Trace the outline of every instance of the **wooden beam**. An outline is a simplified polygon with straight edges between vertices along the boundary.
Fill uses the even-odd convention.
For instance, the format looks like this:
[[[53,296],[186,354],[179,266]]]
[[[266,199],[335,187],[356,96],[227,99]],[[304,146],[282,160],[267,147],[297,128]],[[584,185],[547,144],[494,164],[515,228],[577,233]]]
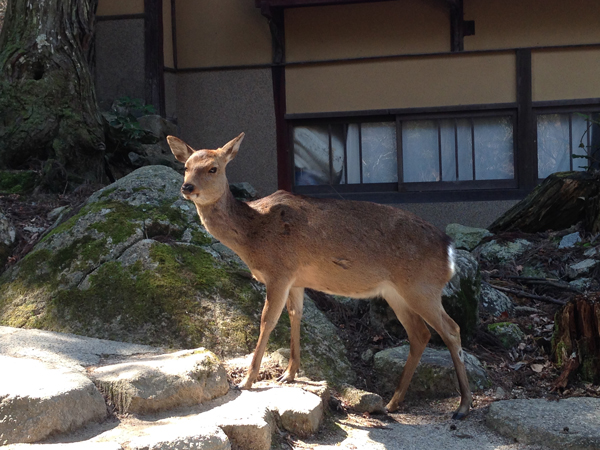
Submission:
[[[532,62],[531,49],[525,48],[516,50],[517,111],[517,130],[516,137],[517,165],[516,169],[521,189],[533,189],[537,184],[538,179],[537,174],[537,163],[536,130],[535,117],[532,106]]]

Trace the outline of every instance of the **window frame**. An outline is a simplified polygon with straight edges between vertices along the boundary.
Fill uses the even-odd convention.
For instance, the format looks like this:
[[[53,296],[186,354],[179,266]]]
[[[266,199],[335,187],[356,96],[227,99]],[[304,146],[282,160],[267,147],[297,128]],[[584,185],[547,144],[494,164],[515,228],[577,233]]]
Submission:
[[[569,142],[570,152],[569,156],[570,162],[570,170],[573,170],[573,159],[571,156],[573,152],[572,143],[572,115],[577,113],[586,114],[600,114],[600,103],[584,104],[561,102],[545,102],[538,105],[534,104],[532,113],[534,121],[534,125],[535,135],[534,140],[535,156],[535,173],[538,184],[545,179],[539,177],[538,156],[538,116],[542,115],[557,114],[569,114]],[[590,138],[588,134],[588,146]]]
[[[375,111],[371,112],[320,114],[287,117],[289,160],[288,168],[292,176],[292,189],[294,193],[321,197],[336,196],[391,203],[413,201],[473,200],[478,198],[495,199],[515,199],[524,197],[524,190],[520,189],[519,172],[519,152],[517,138],[518,112],[516,103],[515,104],[485,105],[481,108],[457,110],[445,107],[427,111]],[[513,130],[513,161],[514,175],[513,179],[439,181],[427,182],[403,182],[402,133],[402,121],[432,120],[439,121],[443,120],[474,119],[490,117],[507,117],[511,118]],[[324,185],[295,185],[295,175],[293,129],[298,126],[317,126],[362,123],[374,122],[386,122],[395,124],[398,168],[398,182]],[[330,163],[331,161],[331,141],[330,143]]]

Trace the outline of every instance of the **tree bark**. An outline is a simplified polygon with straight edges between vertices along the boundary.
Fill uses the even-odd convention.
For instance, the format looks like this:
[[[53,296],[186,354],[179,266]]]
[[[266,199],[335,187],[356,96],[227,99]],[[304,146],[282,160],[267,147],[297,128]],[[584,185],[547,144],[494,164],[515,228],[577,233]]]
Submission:
[[[570,301],[555,314],[555,329],[552,340],[552,352],[554,361],[564,370],[555,387],[565,388],[569,378],[578,373],[583,380],[595,383],[600,381],[600,295],[595,299],[588,297],[580,296]]]
[[[489,230],[494,233],[509,231],[537,232],[551,230],[559,230],[567,228],[582,221],[586,229],[597,233],[600,226],[600,219],[598,215],[600,192],[600,172],[594,172],[566,172],[551,174],[524,199],[491,224]]]
[[[35,160],[45,162],[45,169],[58,168],[63,175],[56,188],[64,189],[67,182],[73,186],[85,182],[104,182],[104,132],[102,119],[97,107],[94,86],[86,58],[90,54],[93,38],[95,15],[98,0],[9,0],[4,25],[0,34],[0,168],[16,169],[25,167]]]

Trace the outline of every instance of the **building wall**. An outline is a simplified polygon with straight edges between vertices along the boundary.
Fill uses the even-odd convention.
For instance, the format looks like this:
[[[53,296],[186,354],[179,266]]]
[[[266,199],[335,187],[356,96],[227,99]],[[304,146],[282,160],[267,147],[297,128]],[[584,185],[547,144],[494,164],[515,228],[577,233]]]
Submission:
[[[181,132],[181,138],[194,148],[214,149],[222,146],[242,132],[246,134],[237,157],[227,168],[228,177],[231,182],[249,181],[264,196],[277,190],[276,167],[276,133],[272,88],[271,69],[262,69],[230,70],[181,73],[177,75],[177,104],[178,122]]]
[[[465,37],[465,50],[480,50],[525,47],[530,47],[600,43],[600,28],[597,21],[600,16],[600,2],[592,0],[464,0],[464,10],[465,20],[475,20],[475,35]]]
[[[285,14],[286,56],[288,62],[337,59],[404,54],[450,52],[450,26],[448,10],[443,2],[436,0],[404,0],[391,2],[373,2],[356,4],[286,9]]]
[[[255,6],[253,0],[177,0],[176,4],[178,69],[249,65],[254,64],[269,64],[271,60],[271,38],[268,23]]]
[[[144,32],[144,18],[136,18],[121,20],[98,20],[96,27],[96,51],[95,84],[97,98],[101,109],[109,109],[113,101],[124,96],[143,99],[145,95],[144,87],[145,81]]]
[[[398,0],[345,5],[293,8],[285,9],[286,80],[287,114],[302,114],[505,103],[516,103],[516,67],[515,48],[589,44],[600,44],[600,1],[584,0],[464,0],[465,20],[475,20],[475,35],[463,38],[466,54],[450,54],[450,23],[446,0]],[[243,131],[247,134],[238,157],[227,170],[232,181],[250,181],[263,196],[277,190],[276,130],[271,72],[272,46],[268,22],[252,0],[175,0],[175,17],[171,17],[171,0],[162,0],[166,115],[177,120],[182,138],[197,148],[217,148]],[[98,21],[96,63],[98,97],[105,105],[122,95],[144,98],[144,18],[144,0],[99,0],[98,16],[110,19]],[[600,97],[596,82],[600,67],[600,45],[589,48],[541,48],[532,50],[533,102]],[[449,222],[485,227],[516,201],[485,202],[408,203],[401,205],[443,228]],[[133,15],[130,19],[112,20],[121,15]],[[173,38],[172,23],[176,22],[175,47]]]
[[[286,70],[287,113],[299,113],[370,110],[404,108],[465,105],[487,103],[507,103],[516,101],[516,74],[514,53],[495,52],[488,54],[453,54],[430,56],[407,57],[337,63],[289,66]]]
[[[578,99],[595,98],[600,96],[600,91],[598,87],[598,77],[600,73],[600,46],[595,47],[560,49],[541,49],[532,51],[532,75],[533,101],[546,101],[568,99]]]

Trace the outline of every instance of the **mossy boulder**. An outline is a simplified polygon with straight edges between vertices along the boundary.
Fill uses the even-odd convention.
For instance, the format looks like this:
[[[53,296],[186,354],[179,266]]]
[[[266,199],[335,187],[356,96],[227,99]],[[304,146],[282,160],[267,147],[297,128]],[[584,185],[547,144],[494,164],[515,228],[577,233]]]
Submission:
[[[453,239],[455,247],[458,249],[462,249],[470,251],[474,249],[484,238],[494,236],[487,229],[468,227],[457,223],[447,224],[446,233]]]
[[[455,255],[455,275],[448,283],[444,289],[442,295],[442,302],[445,310],[455,321],[460,326],[461,332],[461,338],[463,343],[470,342],[474,336],[480,321],[479,316],[479,307],[481,292],[481,276],[479,266],[477,262],[469,252],[464,250],[456,250]]]
[[[16,239],[16,230],[7,216],[3,214],[2,210],[0,208],[0,271],[2,270],[7,260],[10,255]]]
[[[502,322],[498,323],[488,324],[488,331],[499,339],[505,348],[509,349],[517,345],[525,340],[525,334],[521,330],[518,325],[508,322]]]
[[[92,195],[76,214],[53,228],[27,256],[0,276],[0,325],[66,332],[93,337],[175,348],[208,348],[221,357],[246,354],[253,351],[259,334],[259,322],[264,300],[264,287],[250,277],[249,271],[238,258],[224,250],[201,226],[193,205],[180,197],[181,175],[166,166],[146,166]],[[305,358],[324,368],[335,365],[344,348],[331,352],[331,336],[319,334],[318,328],[304,326],[302,335]],[[270,339],[270,351],[289,345],[289,320],[285,312]]]

